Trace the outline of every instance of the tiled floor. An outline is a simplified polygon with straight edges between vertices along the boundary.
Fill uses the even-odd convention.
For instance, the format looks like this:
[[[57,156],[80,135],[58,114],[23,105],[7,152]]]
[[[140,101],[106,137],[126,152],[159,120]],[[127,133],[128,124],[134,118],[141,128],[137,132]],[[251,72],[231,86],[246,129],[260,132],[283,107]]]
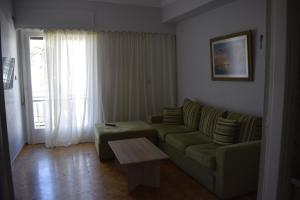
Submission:
[[[93,144],[81,144],[65,148],[47,149],[41,145],[35,145],[25,146],[21,153],[13,164],[13,174],[16,197],[17,200],[81,200],[90,200],[94,199],[113,200],[118,199],[122,200],[133,199],[152,200],[156,199],[171,200],[195,199],[200,200],[213,200],[217,199],[214,195],[209,192],[202,186],[191,178],[169,161],[163,161],[161,165],[161,187],[157,189],[139,186],[135,191],[130,194],[127,191],[127,180],[122,171],[118,169],[113,161],[105,162],[100,163]],[[254,195],[241,198],[238,200],[251,200],[255,199]]]

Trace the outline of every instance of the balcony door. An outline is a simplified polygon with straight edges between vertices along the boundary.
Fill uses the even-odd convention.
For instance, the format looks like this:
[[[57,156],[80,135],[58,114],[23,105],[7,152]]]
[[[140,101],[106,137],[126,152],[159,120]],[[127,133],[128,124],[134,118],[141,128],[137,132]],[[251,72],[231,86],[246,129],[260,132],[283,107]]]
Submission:
[[[26,112],[28,140],[30,144],[45,143],[45,132],[47,124],[46,125],[48,110],[48,85],[46,69],[46,56],[45,41],[42,33],[28,32],[23,35],[23,53],[25,61],[23,70],[24,76],[24,90],[25,98]]]

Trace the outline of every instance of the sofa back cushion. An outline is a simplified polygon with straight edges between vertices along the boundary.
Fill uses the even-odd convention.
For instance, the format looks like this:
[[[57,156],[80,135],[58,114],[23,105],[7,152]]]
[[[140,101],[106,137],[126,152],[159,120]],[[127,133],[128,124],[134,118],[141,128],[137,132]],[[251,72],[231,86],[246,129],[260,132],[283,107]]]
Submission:
[[[225,112],[221,110],[219,110],[213,107],[208,106],[204,106],[201,111],[201,116],[199,125],[199,129],[203,134],[212,138],[215,131],[216,123],[219,117],[223,117],[225,114]]]
[[[239,123],[235,120],[228,119],[221,117],[219,117],[217,121],[215,131],[213,135],[215,143],[223,145],[227,145],[236,143],[239,130]]]
[[[179,107],[175,108],[164,108],[163,113],[163,123],[169,125],[183,125],[183,114],[182,107]]]
[[[248,115],[235,112],[229,112],[227,118],[230,119],[235,120],[240,123],[240,130],[238,136],[238,142],[245,142],[250,141],[257,140],[261,139],[262,131],[262,119],[257,117],[250,116]]]
[[[184,100],[183,109],[183,118],[184,124],[187,128],[191,128],[196,130],[198,127],[200,116],[201,109],[201,105],[200,104],[190,100],[191,99],[186,99]]]

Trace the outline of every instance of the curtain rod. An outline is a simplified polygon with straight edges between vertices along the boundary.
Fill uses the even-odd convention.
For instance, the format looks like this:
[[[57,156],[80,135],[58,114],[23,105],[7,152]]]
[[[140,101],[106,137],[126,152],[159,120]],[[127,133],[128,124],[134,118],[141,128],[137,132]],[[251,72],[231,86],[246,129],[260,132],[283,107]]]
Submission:
[[[142,32],[136,31],[131,31],[113,30],[115,31],[109,30],[96,30],[92,29],[76,28],[26,28],[18,27],[20,28],[16,28],[16,30],[24,30],[33,31],[31,30],[40,31],[87,31],[99,33],[129,33],[148,34],[152,34],[169,35],[176,35],[175,33],[167,32],[148,32],[140,31]]]

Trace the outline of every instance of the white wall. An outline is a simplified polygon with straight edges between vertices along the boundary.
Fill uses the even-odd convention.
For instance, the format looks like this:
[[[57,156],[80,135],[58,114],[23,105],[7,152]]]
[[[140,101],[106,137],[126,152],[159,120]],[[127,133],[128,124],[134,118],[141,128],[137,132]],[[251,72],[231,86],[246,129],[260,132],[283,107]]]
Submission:
[[[163,7],[162,18],[163,22],[176,22],[198,14],[206,12],[213,9],[229,3],[236,0],[196,0],[198,1],[192,0],[183,0],[185,1],[179,0],[175,0],[174,2],[167,5]]]
[[[189,0],[181,1],[177,0],[164,7],[163,10],[162,17],[163,21],[169,21],[179,18],[183,15],[185,15],[190,12],[211,2],[215,1],[217,0],[197,0],[199,1]]]
[[[17,155],[22,148],[25,142],[24,131],[22,123],[22,117],[20,97],[20,92],[18,71],[16,37],[16,33],[11,16],[11,5],[9,0],[0,0],[0,12],[1,30],[2,56],[5,57],[11,57],[15,58],[16,63],[15,67],[15,71],[14,73],[18,80],[14,80],[14,84],[13,89],[5,90],[5,102],[7,123],[8,135],[9,142],[10,156],[11,160],[14,160]]]
[[[100,31],[124,31],[147,32],[175,32],[175,26],[161,23],[161,8],[121,5],[85,0],[16,0],[15,4],[16,10],[16,27],[51,28],[75,28],[94,29]]]
[[[265,64],[265,44],[261,50],[259,47],[259,34],[265,35],[266,29],[266,0],[238,0],[231,3],[198,15],[180,22],[176,27],[177,41],[178,69],[178,102],[181,103],[185,97],[196,99],[202,103],[234,111],[242,112],[254,115],[263,116],[264,90]],[[244,31],[249,29],[253,30],[254,41],[253,55],[254,53],[254,82],[213,81],[211,79],[210,46],[210,39],[215,37],[237,32]]]

